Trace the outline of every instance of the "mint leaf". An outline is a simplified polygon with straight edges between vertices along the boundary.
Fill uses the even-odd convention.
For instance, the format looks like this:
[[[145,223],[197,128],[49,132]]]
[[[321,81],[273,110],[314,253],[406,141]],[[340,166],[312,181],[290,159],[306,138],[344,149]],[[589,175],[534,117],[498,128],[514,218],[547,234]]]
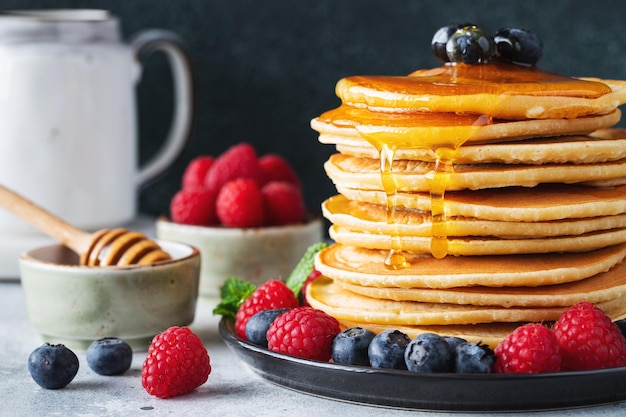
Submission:
[[[291,289],[298,298],[301,289],[306,280],[313,270],[314,266],[315,255],[321,250],[328,247],[328,243],[323,241],[314,244],[308,247],[305,253],[288,278],[287,277],[286,283],[287,287]]]
[[[239,306],[253,293],[256,288],[255,284],[233,277],[229,277],[223,285],[220,292],[221,300],[219,304],[214,308],[213,313],[215,315],[221,315],[225,318],[234,320]]]

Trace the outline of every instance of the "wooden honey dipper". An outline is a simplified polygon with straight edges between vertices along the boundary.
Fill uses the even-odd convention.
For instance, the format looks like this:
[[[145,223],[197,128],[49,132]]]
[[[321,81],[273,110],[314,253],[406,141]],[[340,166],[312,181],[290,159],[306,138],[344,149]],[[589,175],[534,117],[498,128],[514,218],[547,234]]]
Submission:
[[[170,255],[161,249],[158,244],[141,233],[121,228],[100,230],[94,233],[89,233],[76,228],[20,195],[0,184],[0,205],[27,222],[42,232],[58,240],[80,256],[80,264],[91,266],[108,266],[145,265],[171,259]]]

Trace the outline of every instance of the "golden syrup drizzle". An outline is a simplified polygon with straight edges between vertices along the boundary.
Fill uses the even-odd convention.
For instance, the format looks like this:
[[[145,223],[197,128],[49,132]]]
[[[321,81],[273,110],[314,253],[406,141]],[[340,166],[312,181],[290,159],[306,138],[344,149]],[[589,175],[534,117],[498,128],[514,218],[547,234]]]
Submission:
[[[391,248],[384,262],[386,268],[395,270],[407,268],[409,264],[403,253],[401,240],[397,231],[396,212],[397,204],[396,206],[397,185],[395,176],[393,172],[393,164],[395,149],[385,144],[379,147],[381,181],[387,197],[387,223],[392,226],[393,230],[391,238]]]
[[[395,174],[392,167],[395,152],[399,149],[424,149],[433,155],[435,161],[433,169],[426,175],[429,185],[432,225],[430,251],[435,258],[444,258],[448,253],[447,223],[445,207],[445,192],[453,174],[456,149],[466,143],[479,128],[494,122],[489,116],[467,115],[460,115],[445,113],[416,113],[406,114],[399,117],[395,114],[383,114],[361,109],[355,111],[345,104],[332,111],[325,113],[326,120],[341,126],[346,125],[347,115],[355,116],[350,124],[358,131],[360,135],[379,151],[381,182],[387,198],[387,223],[392,226],[391,249],[384,263],[389,269],[402,269],[408,267],[409,263],[403,254],[402,239],[397,231],[396,214],[397,186]],[[445,132],[435,127],[444,125],[452,127]],[[405,129],[407,125],[414,127],[423,127],[426,129]]]
[[[528,67],[500,62],[493,62],[486,65],[445,65],[440,67],[415,71],[408,76],[357,76],[347,77],[339,81],[336,87],[336,92],[343,102],[365,104],[375,107],[395,107],[395,102],[400,97],[403,104],[410,103],[416,104],[411,108],[427,107],[428,103],[423,100],[424,95],[451,96],[474,94],[485,94],[498,95],[502,94],[544,96],[562,96],[595,98],[611,92],[611,88],[601,82],[573,78],[543,71],[536,67]]]
[[[425,111],[428,106],[428,95],[452,96],[475,94],[481,96],[516,95],[598,97],[610,92],[610,88],[602,83],[570,78],[532,68],[502,64],[445,66],[429,70],[417,71],[406,77],[366,76],[349,77],[340,81],[337,85],[336,91],[343,104],[338,108],[325,113],[319,118],[341,127],[352,127],[379,151],[381,179],[387,198],[387,223],[395,226],[397,183],[392,164],[397,149],[424,149],[433,154],[435,162],[433,170],[427,174],[431,203],[432,229],[430,250],[433,257],[442,258],[449,254],[445,200],[445,194],[454,172],[455,150],[471,139],[479,127],[493,123],[492,116],[498,104],[497,97],[489,99],[482,115],[470,114],[440,113]],[[388,268],[403,269],[409,265],[403,253],[401,237],[394,226],[392,234],[391,249],[385,263]]]
[[[431,222],[432,222],[430,251],[434,257],[440,259],[445,257],[448,253],[448,245],[447,222],[445,206],[445,193],[451,177],[454,172],[453,160],[446,156],[443,151],[450,148],[439,148],[434,150],[437,156],[434,169],[426,175],[430,185]]]

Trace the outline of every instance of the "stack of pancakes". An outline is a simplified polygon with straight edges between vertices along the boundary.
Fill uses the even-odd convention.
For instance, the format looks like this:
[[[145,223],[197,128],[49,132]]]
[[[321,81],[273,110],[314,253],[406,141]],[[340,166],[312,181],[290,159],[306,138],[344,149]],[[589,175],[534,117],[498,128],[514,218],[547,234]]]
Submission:
[[[612,127],[620,120],[619,106],[626,102],[626,81],[571,78],[545,72],[537,68],[496,62],[481,65],[451,64],[402,76],[362,76],[340,79],[336,91],[343,104],[311,121],[322,143],[335,145],[337,150],[324,165],[339,194],[323,202],[323,215],[331,222],[330,237],[336,242],[318,254],[315,267],[325,276],[308,287],[307,302],[337,318],[344,327],[361,326],[377,332],[393,327],[412,336],[428,331],[496,345],[521,322],[553,322],[569,306],[581,301],[593,302],[614,319],[626,317],[626,203],[626,132]]]

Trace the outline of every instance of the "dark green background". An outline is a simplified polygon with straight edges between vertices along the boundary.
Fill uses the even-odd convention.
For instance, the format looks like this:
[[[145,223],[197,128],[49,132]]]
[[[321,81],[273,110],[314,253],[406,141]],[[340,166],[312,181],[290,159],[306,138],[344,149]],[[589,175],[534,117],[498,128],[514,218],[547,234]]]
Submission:
[[[299,172],[305,187],[307,206],[318,213],[320,202],[335,192],[321,165],[333,151],[331,147],[319,144],[309,125],[310,119],[339,103],[333,91],[336,81],[347,75],[366,74],[405,74],[415,69],[439,65],[430,52],[430,40],[438,27],[453,21],[473,22],[492,32],[504,26],[524,27],[537,32],[544,41],[544,56],[539,63],[540,68],[574,76],[596,76],[606,78],[626,78],[626,3],[622,1],[547,1],[543,0],[503,1],[332,0],[301,1],[295,0],[264,1],[240,0],[74,0],[3,0],[0,5],[3,9],[47,7],[100,8],[111,10],[121,18],[125,39],[140,29],[163,28],[177,31],[184,39],[194,60],[197,77],[197,116],[191,144],[169,173],[140,192],[141,212],[157,215],[167,213],[170,198],[177,190],[184,167],[193,157],[203,154],[218,154],[231,145],[243,141],[251,142],[260,153],[277,152],[287,157]],[[141,159],[145,160],[158,148],[169,124],[171,95],[168,70],[161,56],[150,57],[139,90]]]

